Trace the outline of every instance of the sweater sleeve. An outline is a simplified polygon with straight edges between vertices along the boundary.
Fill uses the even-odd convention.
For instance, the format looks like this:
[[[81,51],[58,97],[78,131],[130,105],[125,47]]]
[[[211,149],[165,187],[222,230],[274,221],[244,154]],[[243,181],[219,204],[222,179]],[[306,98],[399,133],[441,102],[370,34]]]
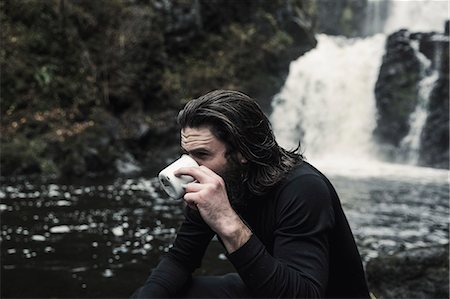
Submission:
[[[177,294],[189,280],[193,271],[200,266],[203,257],[206,249],[214,234],[214,233],[203,220],[198,212],[186,206],[185,213],[185,219],[178,232],[176,238],[172,247],[167,254],[162,259],[158,265],[153,271],[143,287],[138,290],[136,298],[162,298],[175,297]]]
[[[228,256],[248,288],[258,297],[299,297],[306,298],[323,297],[327,286],[329,261],[328,231],[334,226],[334,217],[329,190],[326,184],[320,177],[313,175],[304,175],[294,179],[286,185],[279,194],[275,211],[276,225],[274,236],[273,254],[271,255],[259,239],[254,235],[240,248]]]

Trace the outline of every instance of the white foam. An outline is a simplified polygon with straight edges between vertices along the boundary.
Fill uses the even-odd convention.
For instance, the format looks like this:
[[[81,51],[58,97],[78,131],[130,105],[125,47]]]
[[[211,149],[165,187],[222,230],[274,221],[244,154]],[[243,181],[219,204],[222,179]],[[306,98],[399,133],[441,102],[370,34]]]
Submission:
[[[55,226],[51,228],[50,227],[50,232],[53,233],[67,233],[71,231],[70,227],[66,225],[62,225],[58,226]]]

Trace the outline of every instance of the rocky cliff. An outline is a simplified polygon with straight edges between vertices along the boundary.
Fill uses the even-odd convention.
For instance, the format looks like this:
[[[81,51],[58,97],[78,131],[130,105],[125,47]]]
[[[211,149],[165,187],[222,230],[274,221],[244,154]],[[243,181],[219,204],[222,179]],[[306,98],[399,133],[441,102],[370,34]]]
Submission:
[[[426,121],[420,133],[420,146],[418,150],[419,156],[418,165],[448,168],[449,162],[449,110],[448,69],[449,41],[448,34],[436,33],[412,33],[406,30],[401,30],[390,35],[386,44],[386,49],[375,90],[377,108],[378,112],[377,127],[374,134],[378,142],[384,146],[384,154],[391,160],[401,160],[405,155],[405,150],[402,146],[402,140],[407,136],[411,129],[411,116],[418,105],[425,105],[424,109],[427,111]],[[434,83],[427,99],[423,99],[420,82],[427,76],[431,76],[433,72],[437,72],[437,79]]]
[[[434,34],[425,34],[421,35],[421,51],[432,61],[439,74],[439,76],[435,86],[431,93],[428,107],[429,113],[421,136],[420,161],[421,165],[426,165],[443,168],[449,168],[449,138],[450,134],[449,129],[449,30],[448,32],[449,22],[446,22],[446,35]]]

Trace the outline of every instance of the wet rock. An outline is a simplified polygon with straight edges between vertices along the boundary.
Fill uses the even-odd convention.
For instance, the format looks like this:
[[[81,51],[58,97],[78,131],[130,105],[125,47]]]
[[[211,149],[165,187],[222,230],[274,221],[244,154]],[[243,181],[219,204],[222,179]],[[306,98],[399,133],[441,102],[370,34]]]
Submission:
[[[423,165],[441,168],[449,168],[449,76],[449,35],[439,34],[436,33],[424,36],[422,44],[427,46],[423,51],[431,59],[439,73],[439,77],[431,94],[429,104],[429,113],[421,136],[420,163]]]
[[[130,153],[125,153],[122,157],[116,160],[115,163],[116,168],[119,173],[127,175],[140,172],[142,170],[135,159],[134,158]]]
[[[435,246],[408,250],[391,255],[379,257],[371,260],[366,267],[367,276],[370,290],[377,298],[449,298],[449,278],[448,274],[449,268],[449,244]]]
[[[96,109],[91,113],[92,125],[79,133],[68,137],[58,142],[53,143],[52,156],[56,164],[60,167],[61,175],[66,176],[84,176],[88,174],[112,174],[116,173],[115,161],[125,153],[123,143],[121,142],[119,133],[121,126],[117,118],[103,110]]]
[[[401,30],[389,36],[386,45],[386,50],[375,89],[376,103],[378,113],[377,126],[374,132],[374,136],[378,142],[384,146],[384,153],[390,160],[401,160],[404,153],[400,148],[402,139],[407,135],[410,129],[410,117],[420,100],[419,83],[423,78],[433,72],[438,72],[438,78],[431,92],[428,104],[428,115],[420,137],[419,158],[419,165],[443,168],[449,168],[449,102],[448,74],[449,40],[448,35],[436,32],[426,33],[411,33],[406,30]],[[425,60],[431,61],[431,66],[426,66],[418,59],[419,55],[423,55]]]
[[[421,77],[420,72],[421,68],[420,63],[411,44],[410,32],[406,30],[401,30],[394,33],[388,37],[386,45],[386,51],[382,63],[378,79],[375,88],[376,104],[378,112],[377,126],[374,134],[378,141],[382,143],[390,146],[394,149],[399,146],[401,139],[405,137],[409,130],[409,117],[416,107],[418,100],[418,83]]]

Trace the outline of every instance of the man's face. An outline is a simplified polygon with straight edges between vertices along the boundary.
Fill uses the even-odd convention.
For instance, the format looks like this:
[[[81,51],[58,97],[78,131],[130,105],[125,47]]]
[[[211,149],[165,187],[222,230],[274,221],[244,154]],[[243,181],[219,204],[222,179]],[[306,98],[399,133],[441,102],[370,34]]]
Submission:
[[[181,130],[181,146],[184,152],[190,155],[199,165],[203,165],[207,167],[223,178],[225,182],[229,199],[232,205],[235,207],[241,206],[244,198],[246,197],[247,192],[242,180],[242,175],[245,168],[242,163],[247,163],[246,162],[239,153],[237,157],[241,159],[241,163],[227,159],[226,152],[226,145],[214,136],[209,127],[205,127],[193,128],[187,127]]]
[[[181,148],[194,159],[199,165],[203,165],[220,175],[227,170],[226,147],[223,142],[216,138],[208,127],[193,128],[187,127],[181,130]]]

